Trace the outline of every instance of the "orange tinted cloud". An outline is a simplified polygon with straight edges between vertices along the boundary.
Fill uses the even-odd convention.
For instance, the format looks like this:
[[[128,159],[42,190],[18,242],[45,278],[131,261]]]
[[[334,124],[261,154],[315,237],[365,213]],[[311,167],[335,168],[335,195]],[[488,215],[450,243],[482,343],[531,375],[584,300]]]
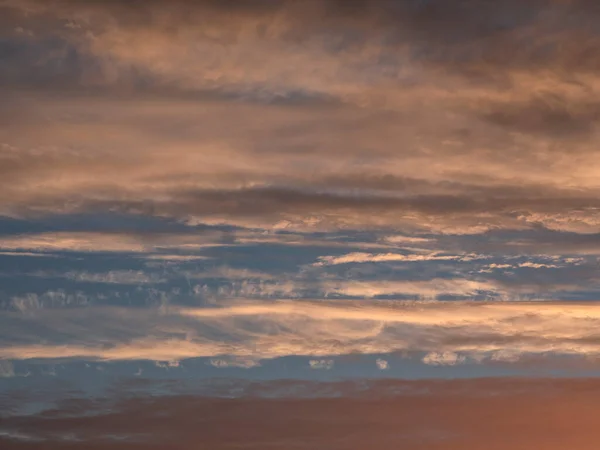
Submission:
[[[317,361],[350,354],[372,354],[396,352],[426,352],[422,362],[433,365],[477,364],[499,362],[512,363],[538,356],[566,356],[582,358],[593,363],[600,355],[600,348],[594,338],[600,315],[598,304],[473,302],[355,302],[338,300],[317,302],[297,301],[273,301],[232,304],[228,306],[190,309],[165,306],[158,310],[137,311],[126,309],[94,308],[86,310],[29,310],[31,314],[3,313],[2,320],[18,323],[22,329],[13,325],[7,335],[10,339],[0,345],[0,357],[7,359],[45,358],[49,359],[72,358],[107,360],[178,360],[200,357],[222,358],[229,357],[255,361],[297,355],[314,357]],[[61,339],[52,341],[51,335],[35,332],[42,323],[47,330],[60,330]],[[84,329],[73,323],[86,324]],[[451,288],[439,286],[442,292]]]
[[[475,234],[497,229],[533,229],[540,227],[578,233],[598,233],[598,162],[594,152],[598,114],[597,58],[591,56],[599,41],[590,28],[598,13],[585,2],[542,1],[526,5],[519,2],[419,5],[408,2],[361,2],[345,7],[339,2],[270,2],[265,6],[210,2],[150,2],[134,6],[121,2],[3,1],[9,19],[1,28],[21,56],[10,59],[1,75],[11,88],[2,114],[10,126],[0,131],[2,169],[0,212],[13,215],[116,210],[211,223],[224,223],[270,229],[285,221],[295,228],[386,227],[449,234]]]

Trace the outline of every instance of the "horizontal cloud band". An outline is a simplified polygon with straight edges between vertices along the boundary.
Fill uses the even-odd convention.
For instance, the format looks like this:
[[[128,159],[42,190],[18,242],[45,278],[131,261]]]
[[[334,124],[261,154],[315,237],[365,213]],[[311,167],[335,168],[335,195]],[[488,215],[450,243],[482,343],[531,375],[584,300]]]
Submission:
[[[29,314],[3,312],[0,319],[3,332],[0,344],[0,359],[77,358],[104,360],[152,360],[173,361],[189,358],[226,356],[256,361],[294,355],[321,357],[352,354],[375,354],[395,352],[425,352],[424,363],[434,365],[451,365],[465,362],[482,363],[489,361],[515,362],[525,357],[546,354],[557,356],[578,356],[594,359],[600,356],[600,344],[596,338],[600,319],[600,304],[548,303],[422,302],[274,301],[270,302],[232,303],[216,308],[177,308],[157,310],[137,310],[122,308],[77,308],[69,310],[43,310]]]

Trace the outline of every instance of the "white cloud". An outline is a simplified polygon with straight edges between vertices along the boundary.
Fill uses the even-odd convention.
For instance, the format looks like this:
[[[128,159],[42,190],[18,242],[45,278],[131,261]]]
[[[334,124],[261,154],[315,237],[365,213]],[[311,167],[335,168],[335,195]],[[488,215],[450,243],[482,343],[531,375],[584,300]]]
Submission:
[[[155,363],[156,367],[168,369],[171,368],[176,368],[180,367],[180,361],[176,360],[170,360],[166,361],[155,361]]]
[[[389,365],[388,361],[380,358],[379,357],[376,361],[376,365],[379,370],[385,370],[389,369]]]
[[[275,277],[265,272],[256,271],[248,269],[242,269],[225,266],[221,266],[202,272],[185,272],[189,278],[222,278],[232,280],[254,279],[271,280]]]
[[[581,264],[584,260],[580,258],[563,258],[564,264],[561,265],[557,264],[553,264],[530,261],[523,262],[515,264],[499,263],[495,263],[489,264],[485,266],[477,272],[484,273],[490,273],[494,270],[511,269],[527,268],[532,269],[556,269],[564,267],[567,265],[576,265]]]
[[[83,271],[77,272],[72,271],[64,273],[64,277],[71,280],[79,282],[101,283],[114,284],[138,284],[161,283],[165,282],[166,280],[154,274],[145,273],[141,271],[127,270],[114,270],[103,273],[95,273]]]
[[[23,251],[18,252],[8,251],[0,251],[0,256],[10,256],[31,257],[58,257],[58,255],[49,254],[45,253],[23,252]]]
[[[556,214],[530,213],[519,216],[519,219],[527,223],[543,224],[547,228],[553,230],[585,234],[592,234],[600,232],[600,222],[599,209],[591,207],[577,210],[572,210]]]
[[[315,369],[330,370],[334,367],[334,361],[330,359],[322,359],[320,360],[310,360],[309,363],[311,369]]]
[[[437,366],[451,366],[459,364],[464,363],[466,359],[465,357],[453,352],[449,351],[443,352],[431,352],[424,356],[422,360],[425,364]]]
[[[391,281],[387,280],[369,281],[346,280],[342,281],[327,281],[322,284],[327,296],[332,294],[371,298],[379,296],[386,296],[401,295],[412,296],[422,299],[435,299],[443,295],[453,295],[465,297],[471,297],[483,294],[495,295],[503,293],[500,287],[494,282],[463,279],[446,279],[439,278],[425,281]]]
[[[57,308],[71,306],[82,306],[90,304],[90,297],[81,292],[68,293],[62,290],[50,290],[41,294],[29,293],[19,296],[12,297],[9,304],[11,308],[22,313],[34,312],[43,308]]]
[[[235,357],[231,357],[227,358],[210,358],[209,364],[214,367],[221,368],[242,368],[247,369],[260,366],[260,362],[256,360],[251,358]]]
[[[517,267],[530,268],[538,269],[545,268],[558,268],[563,267],[558,265],[552,264],[537,263],[529,261],[529,262],[520,263]]]

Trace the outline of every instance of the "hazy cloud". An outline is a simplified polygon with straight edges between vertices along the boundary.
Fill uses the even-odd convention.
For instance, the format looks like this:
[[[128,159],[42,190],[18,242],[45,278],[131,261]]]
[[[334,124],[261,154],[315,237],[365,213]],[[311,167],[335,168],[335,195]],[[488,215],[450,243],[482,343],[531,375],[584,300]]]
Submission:
[[[261,360],[295,355],[312,356],[312,368],[332,368],[331,356],[359,353],[423,352],[422,362],[430,365],[483,364],[490,362],[514,362],[537,355],[565,356],[597,358],[600,351],[595,339],[598,311],[595,305],[553,303],[387,302],[308,302],[288,301],[240,304],[223,307],[187,309],[175,308],[139,311],[125,309],[59,310],[38,311],[35,315],[19,316],[14,313],[2,313],[4,336],[0,352],[0,357],[7,359],[59,358],[77,358],[107,360],[132,360],[179,361],[190,358],[209,357],[212,365],[219,367],[253,367]]]
[[[153,360],[173,372],[184,372],[186,359],[203,358],[204,371],[271,370],[261,360],[304,356],[303,370],[315,377],[338,375],[338,355],[368,354],[385,376],[395,372],[394,351],[435,373],[476,366],[523,364],[531,358],[598,358],[596,305],[569,302],[596,300],[600,292],[600,160],[596,146],[600,136],[600,9],[592,0],[506,0],[238,1],[0,0],[0,357],[6,360],[41,359]],[[168,363],[183,361],[177,370]]]

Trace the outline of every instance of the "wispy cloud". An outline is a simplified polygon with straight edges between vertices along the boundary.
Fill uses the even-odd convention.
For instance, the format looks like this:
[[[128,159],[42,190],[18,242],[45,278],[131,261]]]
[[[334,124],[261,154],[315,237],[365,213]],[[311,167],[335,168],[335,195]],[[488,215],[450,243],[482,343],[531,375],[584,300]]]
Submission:
[[[393,352],[423,352],[423,363],[432,365],[479,364],[489,362],[514,362],[537,355],[566,356],[593,358],[600,356],[600,348],[594,338],[600,315],[597,304],[544,303],[398,302],[312,302],[276,301],[194,309],[172,309],[157,311],[137,311],[122,309],[64,310],[19,317],[9,313],[2,313],[2,324],[13,323],[6,329],[6,339],[0,348],[0,357],[7,359],[50,358],[78,358],[108,360],[138,360],[175,361],[189,358],[204,357],[212,358],[215,366],[253,366],[261,360],[293,355],[312,356],[314,368],[330,368],[329,360],[335,355],[388,353]],[[38,327],[43,323],[46,330],[61,330],[56,337]],[[38,344],[42,338],[47,344]]]
[[[33,250],[39,252],[111,252],[134,253],[150,253],[162,250],[182,250],[193,251],[218,245],[219,234],[213,235],[154,233],[139,234],[135,233],[87,232],[51,232],[35,234],[25,234],[14,236],[5,236],[0,238],[0,248],[12,250]],[[151,259],[176,259],[178,255],[157,253],[145,256]],[[181,255],[180,258],[191,257],[199,258],[199,255]]]
[[[79,282],[99,283],[118,284],[134,284],[161,283],[165,282],[165,279],[148,274],[141,271],[111,271],[104,273],[76,272],[65,272],[64,277],[68,279]]]
[[[494,281],[481,281],[458,278],[446,279],[438,278],[429,280],[385,280],[361,281],[355,280],[329,281],[324,283],[324,289],[327,294],[332,294],[371,298],[381,296],[409,296],[424,299],[435,299],[444,295],[451,295],[470,298],[483,294],[494,295],[502,294],[501,287]]]
[[[354,263],[377,262],[387,262],[394,261],[411,262],[434,261],[471,261],[475,259],[483,259],[487,256],[474,254],[464,255],[445,255],[438,252],[434,252],[427,254],[399,254],[395,253],[373,254],[356,252],[340,256],[325,256],[319,257],[320,261],[314,264],[316,266],[321,266],[343,264]]]

